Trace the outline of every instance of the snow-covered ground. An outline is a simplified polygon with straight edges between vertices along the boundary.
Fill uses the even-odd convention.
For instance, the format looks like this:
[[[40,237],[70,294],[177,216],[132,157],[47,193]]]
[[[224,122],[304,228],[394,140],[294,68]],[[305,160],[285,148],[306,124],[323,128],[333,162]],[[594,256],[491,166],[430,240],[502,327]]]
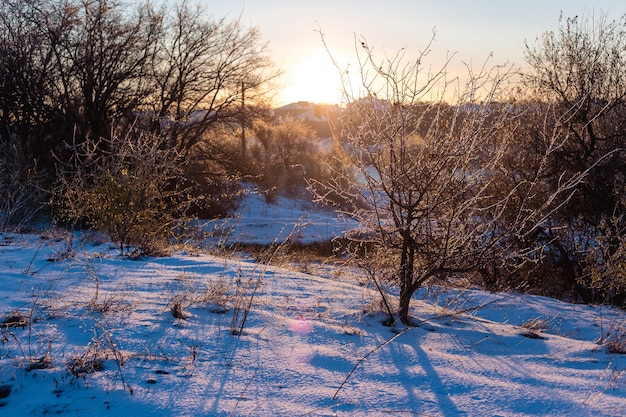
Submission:
[[[342,235],[345,230],[356,227],[355,222],[330,210],[317,208],[310,202],[291,199],[283,197],[276,197],[276,202],[271,204],[266,203],[265,197],[256,189],[248,186],[248,192],[239,205],[238,210],[233,217],[209,221],[200,221],[199,224],[205,231],[213,234],[212,243],[217,244],[230,245],[235,243],[256,244],[264,245],[287,240],[294,243],[309,244],[315,242],[326,241]]]
[[[626,416],[626,355],[610,353],[602,342],[618,337],[625,338],[626,312],[611,308],[569,304],[542,297],[433,288],[416,296],[413,313],[423,324],[399,334],[382,325],[378,296],[351,271],[327,265],[307,272],[260,264],[253,260],[182,251],[170,257],[135,260],[121,259],[111,245],[86,234],[69,235],[52,231],[39,235],[0,234],[0,320],[11,322],[0,325],[0,416],[8,416],[360,416],[524,416]],[[275,237],[276,225],[267,225],[265,235],[260,227],[250,238]],[[266,215],[282,225],[279,230],[290,228],[284,217]],[[292,218],[302,218],[295,207]],[[250,226],[261,222],[242,220]],[[308,232],[297,233],[305,240]]]

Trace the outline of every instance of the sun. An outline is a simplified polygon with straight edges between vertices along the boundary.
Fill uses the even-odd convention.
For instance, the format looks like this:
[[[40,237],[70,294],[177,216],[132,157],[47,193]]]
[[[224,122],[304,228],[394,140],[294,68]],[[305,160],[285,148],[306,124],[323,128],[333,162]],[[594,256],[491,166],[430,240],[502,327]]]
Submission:
[[[326,51],[322,50],[317,52],[287,69],[284,75],[284,81],[285,86],[278,96],[278,103],[285,104],[301,101],[307,101],[315,103],[336,104],[340,103],[341,99],[341,78],[339,70],[335,67]]]

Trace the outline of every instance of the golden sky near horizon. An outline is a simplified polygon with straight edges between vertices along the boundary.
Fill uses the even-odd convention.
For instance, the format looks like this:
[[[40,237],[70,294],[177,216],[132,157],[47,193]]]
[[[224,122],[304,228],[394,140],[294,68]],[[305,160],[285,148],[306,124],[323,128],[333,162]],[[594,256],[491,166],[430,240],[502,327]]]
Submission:
[[[333,65],[320,37],[319,30],[323,32],[332,56],[342,68],[355,68],[355,40],[365,39],[381,56],[394,54],[402,48],[406,48],[406,58],[414,57],[426,47],[435,29],[436,37],[426,64],[435,67],[443,63],[447,54],[454,53],[454,58],[449,67],[449,72],[466,72],[466,64],[476,67],[480,66],[489,58],[491,64],[513,63],[523,68],[524,41],[533,41],[545,31],[557,27],[561,13],[566,17],[606,13],[609,19],[615,19],[626,13],[626,4],[619,0],[520,0],[516,1],[476,0],[471,2],[459,0],[440,1],[408,0],[327,0],[305,1],[283,0],[195,0],[214,16],[239,19],[243,25],[258,27],[271,52],[273,61],[284,73],[279,81],[281,89],[276,98],[277,106],[298,101],[334,103],[340,99],[340,74]]]

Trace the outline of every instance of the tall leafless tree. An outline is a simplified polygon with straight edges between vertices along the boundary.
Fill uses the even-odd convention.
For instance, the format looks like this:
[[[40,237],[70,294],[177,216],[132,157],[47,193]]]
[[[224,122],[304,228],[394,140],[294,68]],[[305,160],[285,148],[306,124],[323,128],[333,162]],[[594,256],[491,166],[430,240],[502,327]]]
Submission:
[[[154,119],[155,129],[165,131],[173,146],[181,150],[190,150],[199,142],[206,138],[206,134],[214,125],[226,123],[240,126],[242,122],[242,102],[249,104],[243,111],[253,112],[264,99],[273,79],[279,74],[271,68],[271,61],[258,29],[244,27],[239,20],[229,21],[224,18],[215,20],[206,17],[206,11],[199,6],[193,8],[186,0],[175,6],[173,13],[167,13],[155,55],[152,61],[153,91],[145,105]]]
[[[159,35],[161,17],[145,5],[130,10],[117,1],[103,0],[50,2],[46,9],[46,16],[41,16],[44,33],[53,56],[56,71],[52,74],[56,98],[64,114],[74,126],[79,136],[95,138],[110,138],[115,124],[125,118],[130,118],[146,94],[145,87],[149,60],[155,55]]]

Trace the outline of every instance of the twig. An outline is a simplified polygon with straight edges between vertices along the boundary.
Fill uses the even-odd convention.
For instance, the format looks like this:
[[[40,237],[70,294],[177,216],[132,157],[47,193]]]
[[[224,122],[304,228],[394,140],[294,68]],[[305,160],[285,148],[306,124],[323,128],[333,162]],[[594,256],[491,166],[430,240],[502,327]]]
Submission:
[[[100,325],[98,325],[111,348],[113,353],[118,370],[118,373],[120,377],[124,391],[126,391],[127,386],[129,392],[132,396],[133,392],[132,387],[125,382],[125,379],[121,368],[123,364],[124,360],[122,353],[118,349],[109,332]]]
[[[38,300],[40,295],[36,295],[34,299],[31,307],[29,313],[29,319],[28,328],[29,326],[28,339],[29,359],[33,360],[32,359],[32,328],[34,311]]]
[[[500,299],[496,300],[493,300],[478,306],[471,307],[461,310],[452,312],[447,314],[439,315],[435,317],[421,320],[415,323],[412,327],[408,327],[383,342],[370,351],[364,356],[360,358],[333,395],[332,399],[335,400],[339,393],[355,371],[368,357],[393,341],[402,335],[415,328],[436,318],[439,319],[447,317],[450,317],[481,309],[489,305],[500,301]]]
[[[339,393],[343,387],[347,382],[352,375],[361,364],[371,355],[396,339],[407,332],[413,329],[412,327],[408,327],[400,332],[394,335],[394,336],[380,344],[375,348],[367,353],[366,355],[359,359],[355,365],[338,388],[332,398],[334,400],[336,399]]]
[[[25,271],[24,270],[24,274],[29,274],[34,261],[42,247],[44,243],[44,241],[45,240],[41,239],[39,244],[36,250]],[[38,271],[32,273],[33,275],[37,272],[40,272]]]
[[[255,379],[258,372],[258,368],[252,376],[248,381],[246,384],[235,405],[229,416],[233,416],[237,408],[243,397],[243,396],[246,392],[254,379]]]
[[[614,361],[612,359],[608,364],[603,375],[597,380],[594,386],[590,389],[588,394],[583,403],[584,404],[591,405],[606,392],[609,388],[610,382],[603,388],[600,386],[603,382],[604,379],[612,365]],[[619,380],[624,372],[624,370],[622,370],[613,381]]]

